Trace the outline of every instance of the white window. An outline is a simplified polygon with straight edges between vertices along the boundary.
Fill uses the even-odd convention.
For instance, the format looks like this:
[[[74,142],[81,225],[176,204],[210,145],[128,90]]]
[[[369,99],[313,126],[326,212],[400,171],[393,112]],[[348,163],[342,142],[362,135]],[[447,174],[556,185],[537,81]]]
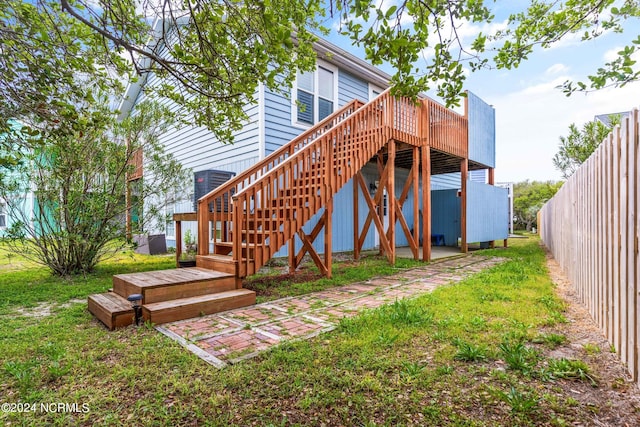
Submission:
[[[6,228],[7,224],[7,220],[6,205],[4,202],[0,202],[0,228]]]
[[[293,97],[294,102],[293,109],[293,120],[294,124],[306,126],[311,126],[327,117],[335,111],[337,103],[337,68],[328,64],[320,61],[317,69],[312,72],[299,72],[296,81],[294,88]]]
[[[175,238],[175,223],[173,219],[173,215],[175,211],[173,203],[169,203],[165,208],[166,221],[165,228],[165,234],[167,238]]]
[[[369,86],[369,101],[373,100],[375,98],[381,94],[384,90],[381,88],[370,83]]]

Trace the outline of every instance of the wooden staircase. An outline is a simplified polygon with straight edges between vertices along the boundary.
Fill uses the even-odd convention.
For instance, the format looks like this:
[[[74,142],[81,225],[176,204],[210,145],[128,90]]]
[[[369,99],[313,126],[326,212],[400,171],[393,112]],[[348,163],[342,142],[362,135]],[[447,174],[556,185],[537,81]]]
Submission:
[[[195,268],[118,275],[113,278],[113,292],[89,296],[89,310],[110,329],[131,324],[134,313],[125,297],[135,293],[143,294],[143,318],[155,323],[163,323],[255,304],[255,293],[241,288],[242,279],[255,273],[286,244],[290,243],[289,262],[294,268],[307,252],[326,276],[331,276],[331,221],[334,195],[352,178],[362,187],[371,211],[375,210],[373,203],[379,204],[383,190],[378,190],[373,201],[366,190],[360,171],[374,157],[382,158],[382,150],[386,145],[395,154],[395,142],[413,146],[415,155],[421,147],[426,149],[425,157],[431,147],[463,157],[467,154],[466,119],[427,99],[417,101],[393,97],[387,91],[367,104],[354,100],[241,174],[232,179],[198,200],[198,253]],[[325,231],[325,261],[313,250],[312,243],[323,227]],[[322,214],[311,234],[305,234],[302,228],[315,214]],[[303,243],[302,250],[296,254],[294,241],[297,235]],[[389,178],[386,184],[392,196],[393,179]],[[374,218],[381,236],[383,226]],[[429,165],[428,156],[418,163]]]
[[[424,103],[402,98],[395,98],[387,91],[365,105],[358,101],[353,101],[335,114],[283,147],[271,157],[201,198],[198,207],[199,236],[197,266],[234,272],[240,279],[253,274],[286,244],[291,242],[293,251],[293,239],[298,235],[303,241],[309,238],[302,231],[302,227],[317,213],[322,212],[323,227],[330,232],[333,196],[351,179],[392,139],[416,146],[423,146],[426,139],[421,125]],[[324,274],[331,276],[331,266],[321,262],[309,244],[304,246]],[[208,239],[212,227],[214,238],[212,243]]]
[[[278,212],[284,215],[285,206],[296,206],[296,202],[288,203],[273,201],[270,210],[261,210],[255,219],[247,220],[240,229],[243,242],[236,251],[245,259],[241,264],[233,255],[234,247],[229,233],[229,242],[218,241],[214,253],[197,255],[197,267],[116,275],[113,279],[113,288],[110,292],[88,296],[88,310],[111,330],[134,324],[134,311],[127,297],[133,294],[143,294],[142,307],[143,320],[158,324],[190,318],[255,304],[255,292],[241,288],[241,278],[247,276],[246,271],[254,272],[267,261],[260,257],[262,253],[255,246],[268,244],[274,233],[278,233],[281,222],[268,219]],[[347,105],[272,154],[240,176],[227,182],[224,187],[233,185],[234,191],[240,183],[244,183],[246,174],[260,175],[274,167],[357,110],[363,103],[356,100]],[[217,212],[229,210],[231,198],[224,195],[218,201]],[[309,184],[315,180],[309,177]]]

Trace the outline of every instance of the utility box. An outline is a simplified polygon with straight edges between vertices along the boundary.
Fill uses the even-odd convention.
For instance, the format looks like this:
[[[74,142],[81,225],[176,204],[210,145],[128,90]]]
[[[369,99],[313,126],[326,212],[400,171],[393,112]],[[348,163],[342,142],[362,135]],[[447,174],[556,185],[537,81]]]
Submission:
[[[166,242],[165,234],[150,235],[144,234],[133,234],[133,240],[136,245],[135,252],[141,254],[146,254],[150,255],[163,254],[167,253]]]
[[[194,212],[197,212],[198,203],[198,199],[204,196],[236,175],[234,172],[218,170],[206,170],[202,171],[194,172]],[[216,206],[217,211],[228,212],[229,201],[230,203],[229,196],[225,195],[224,200]],[[209,210],[213,212],[213,204],[210,203]]]

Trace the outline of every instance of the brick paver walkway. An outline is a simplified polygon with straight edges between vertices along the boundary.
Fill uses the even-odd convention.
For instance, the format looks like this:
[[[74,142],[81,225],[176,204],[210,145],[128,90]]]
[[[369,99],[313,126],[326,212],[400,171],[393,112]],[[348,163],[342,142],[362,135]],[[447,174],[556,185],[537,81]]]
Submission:
[[[175,340],[207,362],[219,367],[246,359],[287,340],[309,338],[334,329],[342,318],[355,316],[360,310],[374,308],[405,298],[412,298],[427,293],[440,286],[455,283],[467,277],[504,261],[504,259],[468,255],[434,263],[404,271],[396,275],[373,279],[306,295],[281,299],[234,310],[166,324],[156,327],[158,331]]]

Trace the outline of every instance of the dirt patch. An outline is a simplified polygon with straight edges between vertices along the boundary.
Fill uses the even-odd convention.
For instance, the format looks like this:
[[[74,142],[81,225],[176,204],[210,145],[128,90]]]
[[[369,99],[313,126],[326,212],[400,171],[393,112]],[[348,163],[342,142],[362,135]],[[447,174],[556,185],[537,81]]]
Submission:
[[[47,317],[53,314],[53,310],[60,308],[65,308],[69,307],[74,304],[85,304],[87,300],[83,299],[73,299],[63,304],[50,303],[46,302],[42,302],[34,307],[24,308],[20,308],[14,311],[19,316],[38,318],[42,318]]]
[[[568,344],[553,350],[547,350],[545,357],[579,359],[588,363],[597,381],[597,386],[593,387],[587,383],[567,383],[562,386],[560,381],[555,385],[563,387],[566,394],[585,406],[593,409],[592,419],[584,421],[585,425],[606,426],[640,426],[640,390],[623,364],[611,349],[610,344],[595,323],[587,310],[580,302],[572,286],[553,257],[547,251],[547,265],[551,279],[556,285],[557,294],[566,302],[566,309],[564,315],[569,322],[553,327],[555,333],[565,334]]]
[[[276,283],[280,284],[284,283],[291,284],[311,282],[319,279],[324,276],[316,272],[306,271],[297,271],[293,273],[288,273],[288,268],[283,270],[281,274],[256,277],[243,281],[243,288],[255,291],[257,295],[266,297],[279,294],[277,290],[273,285]]]

